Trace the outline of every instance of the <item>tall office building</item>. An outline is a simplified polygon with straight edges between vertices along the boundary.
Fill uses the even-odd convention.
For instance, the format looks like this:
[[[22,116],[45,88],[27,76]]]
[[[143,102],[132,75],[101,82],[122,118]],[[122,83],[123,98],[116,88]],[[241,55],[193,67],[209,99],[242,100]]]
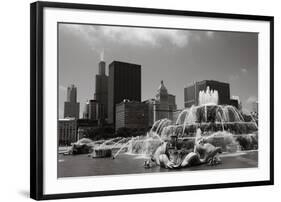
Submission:
[[[102,61],[99,62],[99,72],[96,76],[95,84],[96,84],[95,92],[94,97],[97,103],[98,119],[101,120],[105,120],[108,116],[108,77],[106,74],[106,64],[101,57]]]
[[[98,120],[99,118],[98,106],[99,106],[97,101],[92,99],[86,102],[83,114],[83,119]]]
[[[120,103],[125,99],[132,101],[141,101],[141,65],[126,63],[125,62],[113,61],[109,66],[108,90],[108,123],[115,123],[116,108],[116,104]]]
[[[230,87],[228,83],[221,82],[212,80],[204,80],[197,82],[197,81],[193,83],[189,86],[184,88],[184,104],[185,108],[188,108],[192,106],[193,105],[197,106],[199,103],[199,99],[198,101],[200,91],[206,91],[206,90],[208,86],[210,90],[214,90],[218,91],[218,98],[219,96],[218,104],[222,105],[225,104],[230,104]]]
[[[96,100],[89,100],[89,107],[88,111],[89,109],[88,114],[90,115],[88,115],[89,117],[88,118],[92,120],[97,120],[98,118],[98,112],[97,107],[98,109],[98,104]]]
[[[77,89],[73,84],[67,88],[67,100],[68,101],[64,102],[64,117],[72,117],[78,119],[79,117],[79,109],[80,105],[78,101],[77,103]]]
[[[89,119],[89,102],[87,99],[87,103],[86,101],[83,113],[83,119]]]

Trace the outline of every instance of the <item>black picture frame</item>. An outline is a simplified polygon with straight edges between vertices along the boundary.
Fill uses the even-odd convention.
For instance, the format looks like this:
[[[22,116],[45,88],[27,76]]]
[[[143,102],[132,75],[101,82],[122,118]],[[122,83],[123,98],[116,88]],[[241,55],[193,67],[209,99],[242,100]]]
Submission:
[[[203,12],[176,10],[157,9],[145,8],[110,6],[68,3],[48,2],[35,2],[30,5],[30,91],[30,176],[30,197],[37,200],[87,197],[113,195],[134,194],[145,193],[164,192],[222,188],[270,185],[274,185],[274,17],[270,16],[246,15],[223,13]],[[199,185],[188,186],[160,187],[137,189],[123,190],[101,191],[59,194],[44,195],[43,190],[43,127],[44,129],[43,120],[43,41],[44,41],[43,34],[43,9],[47,7],[51,8],[72,9],[107,11],[124,12],[137,13],[156,14],[183,16],[205,17],[231,19],[262,21],[266,21],[270,23],[270,90],[270,119],[270,179],[265,181],[230,183]]]

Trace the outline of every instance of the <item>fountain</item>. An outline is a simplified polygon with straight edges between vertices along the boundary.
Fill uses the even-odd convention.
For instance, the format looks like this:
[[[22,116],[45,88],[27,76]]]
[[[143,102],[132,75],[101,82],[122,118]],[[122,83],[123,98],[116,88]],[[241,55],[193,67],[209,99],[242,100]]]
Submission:
[[[64,155],[68,155],[70,154],[74,155],[79,154],[86,154],[91,152],[93,151],[92,147],[93,149],[93,141],[87,138],[83,138],[81,139],[74,143],[73,142],[71,146],[65,154],[64,152]]]
[[[206,91],[200,91],[199,94],[199,105],[214,104],[218,104],[218,91],[216,90],[210,90],[209,86],[207,86]]]
[[[219,99],[218,92],[207,87],[205,91],[199,91],[199,105],[182,110],[174,123],[167,118],[156,121],[146,135],[128,138],[124,138],[118,137],[107,140],[89,142],[86,144],[92,146],[92,152],[91,156],[94,158],[101,157],[113,157],[115,160],[120,154],[124,153],[136,155],[140,155],[146,158],[145,167],[149,168],[152,164],[150,160],[154,161],[157,165],[169,168],[176,168],[201,164],[206,163],[215,164],[220,161],[219,153],[223,152],[232,153],[242,150],[254,150],[258,149],[258,126],[256,122],[253,118],[245,118],[234,106],[228,105],[218,105]]]
[[[191,108],[185,109],[179,114],[175,125],[170,124],[165,126],[160,132],[154,129],[163,122],[159,120],[154,124],[156,124],[152,129],[152,131],[160,135],[161,139],[169,139],[169,136],[175,135],[182,139],[186,140],[195,141],[195,137],[198,129],[200,129],[205,140],[214,145],[222,147],[223,151],[235,151],[234,147],[236,146],[237,150],[250,148],[249,146],[241,145],[240,142],[249,142],[249,144],[256,144],[251,146],[257,149],[257,135],[258,127],[253,117],[251,121],[246,122],[241,114],[234,106],[228,105],[218,105],[219,98],[218,97],[218,92],[207,87],[206,91],[199,91],[199,106],[192,106]]]

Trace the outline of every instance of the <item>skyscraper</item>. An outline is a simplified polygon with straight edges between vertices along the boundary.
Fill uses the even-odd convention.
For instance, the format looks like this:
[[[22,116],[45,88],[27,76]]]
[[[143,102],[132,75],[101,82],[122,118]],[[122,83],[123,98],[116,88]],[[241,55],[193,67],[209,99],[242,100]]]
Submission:
[[[98,120],[98,104],[96,100],[91,99],[86,102],[83,114],[83,119],[85,119]]]
[[[96,120],[97,120],[98,116],[97,109],[97,101],[95,100],[89,100],[89,114],[88,112],[89,119]]]
[[[109,66],[108,90],[108,123],[115,123],[115,119],[116,105],[121,102],[125,99],[132,101],[141,101],[141,65],[126,63],[125,62],[113,61]]]
[[[77,89],[73,84],[67,88],[67,100],[68,101],[64,102],[64,117],[72,117],[78,119],[79,117],[79,108],[80,106],[78,102],[77,101]]]
[[[102,57],[100,62],[99,63],[99,72],[96,76],[95,84],[96,84],[95,92],[94,97],[97,102],[98,119],[103,120],[107,118],[108,114],[107,109],[108,111],[108,77],[106,74],[106,64],[103,60],[103,57]]]
[[[89,102],[87,99],[87,103],[86,101],[83,114],[83,119],[89,119]]]

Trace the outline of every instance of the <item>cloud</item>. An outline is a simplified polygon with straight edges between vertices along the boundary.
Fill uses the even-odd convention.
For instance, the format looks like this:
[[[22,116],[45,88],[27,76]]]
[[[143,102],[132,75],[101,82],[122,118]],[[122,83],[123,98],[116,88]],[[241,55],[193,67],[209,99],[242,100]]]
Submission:
[[[102,43],[103,41],[107,40],[112,43],[127,44],[127,45],[142,46],[161,47],[163,41],[166,41],[172,45],[180,48],[184,47],[188,44],[191,34],[187,31],[178,30],[162,29],[153,29],[143,28],[127,27],[105,26],[80,25],[75,24],[60,24],[60,31],[71,33],[84,40],[88,43],[95,45],[98,43]]]
[[[94,44],[97,42],[97,38],[95,37],[96,29],[94,26],[85,25],[75,24],[60,24],[59,29],[60,32],[67,34],[72,34],[76,36],[78,38],[80,38],[86,42],[90,44]]]
[[[241,71],[244,75],[245,74],[249,71],[245,68],[242,68]]]
[[[249,71],[245,68],[241,68],[240,70],[241,71],[236,74],[230,75],[229,78],[230,81],[236,80],[240,79],[240,77],[247,74],[248,72]]]
[[[233,75],[230,75],[229,78],[230,82],[231,81],[237,80],[241,77],[237,74]]]
[[[245,101],[248,103],[252,103],[258,100],[256,96],[249,96],[247,100]]]

